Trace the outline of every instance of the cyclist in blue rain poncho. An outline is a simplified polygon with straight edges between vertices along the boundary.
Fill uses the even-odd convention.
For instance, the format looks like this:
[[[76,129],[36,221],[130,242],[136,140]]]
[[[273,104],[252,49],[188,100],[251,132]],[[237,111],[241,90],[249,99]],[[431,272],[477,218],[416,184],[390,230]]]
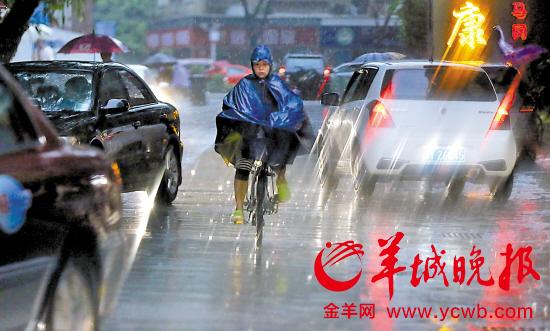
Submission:
[[[285,176],[286,165],[292,163],[296,155],[301,152],[308,153],[314,139],[313,132],[303,108],[303,102],[278,76],[271,73],[273,62],[270,50],[262,44],[254,49],[250,59],[253,73],[243,78],[225,97],[223,101],[223,111],[216,117],[217,131],[215,149],[227,163],[234,165],[236,169],[234,185],[236,207],[231,217],[233,223],[240,224],[244,223],[243,206],[248,186],[249,173],[255,160],[261,160],[269,163],[276,173],[279,202],[287,201],[291,196]]]

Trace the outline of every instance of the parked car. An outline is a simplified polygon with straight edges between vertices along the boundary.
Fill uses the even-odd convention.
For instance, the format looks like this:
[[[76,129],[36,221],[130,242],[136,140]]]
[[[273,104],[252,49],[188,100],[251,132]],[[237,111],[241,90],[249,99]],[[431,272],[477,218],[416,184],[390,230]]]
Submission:
[[[337,93],[340,95],[342,95],[346,87],[354,72],[360,68],[364,63],[362,62],[348,62],[340,65],[331,69],[329,75],[327,82],[323,90],[323,93]]]
[[[125,258],[125,241],[121,227],[120,179],[116,163],[108,162],[102,152],[94,148],[82,146],[73,146],[63,143],[50,123],[40,111],[36,109],[4,68],[0,65],[0,249],[0,330],[97,330],[100,318],[113,309],[117,295],[128,268]]]
[[[368,63],[354,73],[341,100],[337,93],[323,94],[322,104],[339,107],[328,118],[327,131],[318,161],[322,184],[332,184],[339,162],[348,167],[353,175],[355,191],[366,196],[373,194],[377,181],[400,180],[419,180],[442,181],[447,183],[448,197],[457,197],[462,191],[466,182],[487,183],[495,200],[504,201],[509,197],[513,184],[513,172],[517,157],[516,143],[510,126],[509,108],[499,101],[488,75],[479,67],[451,63],[417,62],[402,62]]]
[[[7,67],[29,95],[53,123],[64,140],[72,144],[88,144],[103,150],[114,161],[118,163],[122,177],[124,191],[147,190],[151,193],[158,187],[157,201],[171,203],[176,197],[181,180],[181,157],[183,149],[179,133],[180,120],[178,112],[174,106],[158,100],[144,81],[126,66],[115,62],[101,63],[97,62],[45,61],[10,63]]]
[[[211,68],[206,72],[207,77],[211,78],[216,75],[222,75],[225,86],[231,87],[235,85],[244,77],[252,73],[252,70],[248,67],[241,65],[237,64],[233,64],[227,61],[221,60],[223,61],[217,61],[213,63]]]
[[[365,53],[355,58],[353,61],[341,64],[335,67],[330,69],[330,73],[322,93],[338,93],[342,95],[348,83],[354,72],[360,68],[363,65],[370,62],[383,62],[395,60],[402,60],[407,56],[401,53],[393,52],[374,53]]]
[[[279,68],[278,72],[281,78],[287,81],[288,84],[300,94],[303,99],[317,99],[320,93],[324,80],[329,74],[330,70],[326,65],[324,57],[322,55],[314,54],[298,54],[290,53],[285,56],[282,64]]]

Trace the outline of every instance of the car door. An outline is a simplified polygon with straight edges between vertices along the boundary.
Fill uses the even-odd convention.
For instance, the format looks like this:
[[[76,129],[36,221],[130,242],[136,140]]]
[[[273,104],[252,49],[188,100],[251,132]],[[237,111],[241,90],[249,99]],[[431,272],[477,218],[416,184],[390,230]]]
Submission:
[[[361,111],[364,107],[366,102],[365,98],[376,73],[376,68],[363,68],[354,73],[346,89],[340,106],[333,116],[335,119],[330,121],[329,125],[335,134],[335,142],[337,147],[340,152],[344,151],[346,146],[349,142],[349,140],[352,135],[352,129]]]
[[[109,157],[118,163],[125,187],[132,185],[134,181],[133,177],[137,176],[141,166],[145,160],[145,153],[146,149],[141,130],[144,122],[143,114],[130,105],[129,109],[123,112],[106,114],[104,119],[100,121],[99,129],[101,131],[99,136],[102,146]],[[103,107],[111,99],[123,99],[130,102],[130,95],[121,75],[122,72],[120,68],[106,68],[100,75],[97,107]]]
[[[155,169],[163,159],[168,140],[167,126],[163,122],[170,110],[167,105],[157,102],[151,92],[143,81],[127,70],[121,69],[119,72],[123,83],[129,95],[130,111],[132,113],[138,115],[140,123],[139,131],[141,136],[143,149],[144,166],[150,169]]]

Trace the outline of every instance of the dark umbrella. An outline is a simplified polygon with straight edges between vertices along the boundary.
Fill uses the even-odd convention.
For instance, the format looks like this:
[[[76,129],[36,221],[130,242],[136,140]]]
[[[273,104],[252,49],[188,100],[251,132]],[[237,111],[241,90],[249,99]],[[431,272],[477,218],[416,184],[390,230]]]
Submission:
[[[157,53],[153,55],[148,57],[144,62],[145,65],[152,66],[175,64],[178,60],[174,57],[163,53]]]
[[[374,53],[367,53],[363,54],[356,58],[353,62],[376,62],[392,60],[397,60],[405,58],[406,56],[402,54],[394,52],[390,52],[380,53],[372,52]]]
[[[62,47],[57,53],[120,53],[129,51],[127,48],[122,42],[115,38],[105,35],[93,34],[84,35],[71,40]]]

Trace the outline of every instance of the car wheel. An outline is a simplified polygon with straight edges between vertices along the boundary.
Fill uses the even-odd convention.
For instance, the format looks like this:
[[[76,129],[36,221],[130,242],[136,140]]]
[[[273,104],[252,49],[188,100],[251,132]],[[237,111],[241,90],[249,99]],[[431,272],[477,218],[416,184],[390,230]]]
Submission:
[[[319,133],[310,153],[317,157],[317,159],[319,159],[321,154],[321,150],[324,144],[324,141],[321,133]]]
[[[454,200],[458,199],[461,196],[464,189],[466,183],[466,179],[464,178],[454,178],[449,181],[449,182],[447,186],[447,198]]]
[[[354,190],[357,194],[367,198],[371,196],[375,189],[377,181],[377,177],[371,174],[361,160],[361,156],[359,152],[359,145],[357,142],[352,145],[351,157],[351,161],[350,168],[353,180],[353,184]]]
[[[179,179],[181,176],[181,168],[178,164],[179,160],[174,151],[173,145],[170,145],[167,150],[164,159],[164,171],[156,197],[157,201],[169,204],[174,201],[177,195],[179,186]]]
[[[335,153],[332,153],[333,150],[330,146],[329,142],[328,141],[320,147],[320,151],[316,166],[316,170],[318,175],[321,188],[325,191],[331,191],[336,187],[338,183],[338,179],[335,173],[338,160],[336,158]]]
[[[514,177],[514,172],[512,172],[506,180],[492,184],[490,188],[491,194],[494,202],[498,203],[502,203],[507,202],[510,196],[513,189]]]
[[[358,156],[354,156],[354,159],[352,167],[353,185],[355,192],[359,195],[367,198],[371,196],[376,188],[377,178],[368,171],[365,166],[362,166]]]
[[[64,331],[93,331],[97,329],[97,309],[94,298],[93,284],[86,269],[73,258],[69,258],[60,273],[58,278],[54,280],[53,290],[49,301],[49,305],[47,309],[47,330]]]

